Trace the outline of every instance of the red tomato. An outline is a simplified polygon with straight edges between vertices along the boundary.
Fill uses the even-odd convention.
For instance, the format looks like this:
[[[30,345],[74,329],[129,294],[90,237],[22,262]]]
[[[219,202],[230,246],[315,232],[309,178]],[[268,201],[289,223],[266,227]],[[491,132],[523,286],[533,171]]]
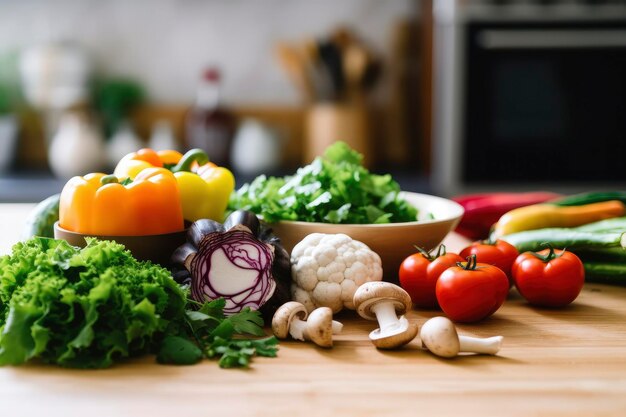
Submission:
[[[583,264],[577,256],[570,252],[563,250],[558,254],[551,247],[537,253],[526,252],[518,256],[512,268],[512,272],[516,287],[520,293],[529,303],[540,306],[561,307],[569,304],[576,299],[582,289],[584,282],[584,269]]]
[[[471,255],[476,255],[477,259],[477,262],[489,264],[497,267],[503,271],[509,277],[510,285],[513,284],[511,273],[511,267],[516,258],[519,254],[516,248],[507,242],[502,240],[496,240],[496,243],[489,243],[486,241],[481,241],[475,242],[461,251],[459,255],[465,259]]]
[[[450,267],[455,266],[457,262],[463,262],[464,259],[458,255],[453,253],[445,253],[445,247],[442,246],[436,255],[431,256],[425,251],[420,250],[420,252],[411,255],[404,260],[399,269],[399,279],[401,287],[408,292],[415,306],[422,308],[434,308],[438,307],[435,289],[437,281],[442,272]]]
[[[504,272],[495,266],[486,264],[476,263],[476,255],[471,255],[464,267],[451,267],[442,273],[436,285],[436,295],[440,306],[444,312],[451,320],[459,322],[475,322],[485,318],[497,311],[506,299],[509,288],[509,282]]]

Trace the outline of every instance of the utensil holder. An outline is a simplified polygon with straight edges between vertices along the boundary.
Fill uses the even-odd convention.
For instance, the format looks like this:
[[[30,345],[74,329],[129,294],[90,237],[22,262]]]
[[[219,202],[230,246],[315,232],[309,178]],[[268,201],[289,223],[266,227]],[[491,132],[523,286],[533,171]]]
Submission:
[[[364,163],[365,167],[371,167],[374,161],[371,149],[370,131],[368,119],[368,107],[363,103],[352,103],[348,104],[338,103],[318,103],[309,108],[306,115],[305,139],[303,157],[304,155],[304,163],[309,163],[317,156],[322,155],[325,149],[333,143],[340,140],[345,142],[354,149],[364,155]]]

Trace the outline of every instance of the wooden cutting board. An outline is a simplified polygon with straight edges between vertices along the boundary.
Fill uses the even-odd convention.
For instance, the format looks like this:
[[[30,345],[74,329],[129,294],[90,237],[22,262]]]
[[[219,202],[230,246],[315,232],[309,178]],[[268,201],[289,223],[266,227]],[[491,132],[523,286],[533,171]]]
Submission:
[[[234,415],[284,416],[297,415],[412,416],[416,415],[483,416],[626,416],[626,289],[588,284],[579,299],[569,308],[555,311],[531,308],[514,293],[498,313],[480,324],[459,326],[461,333],[478,336],[502,335],[506,338],[499,356],[467,356],[449,360],[439,359],[421,350],[417,340],[401,351],[388,352],[375,350],[366,336],[375,326],[348,313],[338,316],[345,324],[345,332],[337,337],[334,349],[327,350],[296,342],[282,342],[278,359],[256,358],[250,370],[222,370],[212,361],[189,367],[158,366],[152,358],[131,361],[106,370],[90,371],[68,370],[45,366],[27,366],[16,368],[0,368],[0,404],[3,416],[66,415],[112,416]],[[437,312],[412,312],[408,317],[420,324]]]

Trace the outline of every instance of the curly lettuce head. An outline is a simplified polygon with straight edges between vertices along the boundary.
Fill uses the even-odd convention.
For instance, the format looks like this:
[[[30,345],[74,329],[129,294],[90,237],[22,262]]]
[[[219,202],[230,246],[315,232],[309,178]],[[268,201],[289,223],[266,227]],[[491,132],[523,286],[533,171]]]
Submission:
[[[45,238],[35,238],[15,245],[11,255],[0,257],[0,365],[19,364],[35,358],[46,362],[68,367],[97,368],[110,366],[115,360],[138,355],[149,351],[160,339],[169,326],[175,326],[184,314],[185,294],[173,280],[168,270],[150,263],[137,261],[122,245],[108,241],[90,240],[85,248],[81,249],[72,246],[64,241]]]

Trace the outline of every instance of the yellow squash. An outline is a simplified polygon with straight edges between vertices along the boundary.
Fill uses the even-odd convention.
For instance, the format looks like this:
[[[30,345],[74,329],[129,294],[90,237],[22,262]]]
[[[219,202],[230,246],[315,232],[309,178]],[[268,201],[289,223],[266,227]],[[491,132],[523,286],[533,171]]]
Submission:
[[[625,212],[625,207],[622,202],[615,200],[601,202],[577,206],[560,206],[548,204],[537,204],[523,207],[512,210],[503,215],[495,225],[493,233],[495,237],[499,237],[518,232],[537,229],[556,227],[574,227],[593,222],[615,217],[624,216]]]

